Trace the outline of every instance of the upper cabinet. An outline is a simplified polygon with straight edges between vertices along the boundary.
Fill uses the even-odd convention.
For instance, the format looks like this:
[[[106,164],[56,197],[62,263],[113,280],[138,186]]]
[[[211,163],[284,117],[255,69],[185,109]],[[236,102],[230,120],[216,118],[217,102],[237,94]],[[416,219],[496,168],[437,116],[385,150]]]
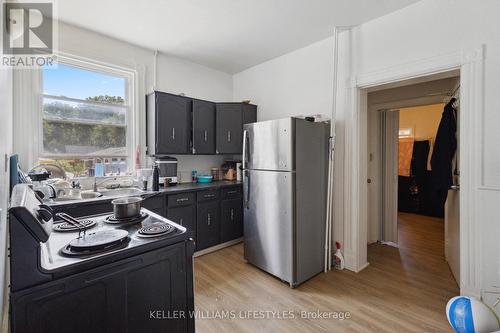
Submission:
[[[216,110],[216,153],[221,154],[242,154],[243,124],[256,122],[257,118],[257,106],[251,104],[239,103],[217,103]]]
[[[181,154],[186,154],[191,153],[191,116],[192,100],[189,98],[160,92],[156,92],[147,96],[147,151],[148,155]]]
[[[215,103],[201,100],[193,100],[192,108],[193,142],[193,154],[215,154],[216,150],[215,142],[216,122],[216,107]]]
[[[160,92],[155,92],[148,95],[146,100],[147,136],[147,154],[151,156],[171,154],[242,154],[242,142],[243,124],[255,122],[257,118],[257,106],[243,103],[217,103],[176,95]]]

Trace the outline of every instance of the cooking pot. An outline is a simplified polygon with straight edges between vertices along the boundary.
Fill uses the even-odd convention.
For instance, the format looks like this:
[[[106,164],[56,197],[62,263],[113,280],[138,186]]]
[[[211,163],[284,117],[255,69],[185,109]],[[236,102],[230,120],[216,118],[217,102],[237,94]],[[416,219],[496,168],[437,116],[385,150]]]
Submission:
[[[138,197],[126,197],[124,198],[120,198],[112,200],[111,202],[113,206],[113,211],[115,218],[120,219],[124,219],[134,217],[139,215],[141,210],[141,202],[145,199]]]

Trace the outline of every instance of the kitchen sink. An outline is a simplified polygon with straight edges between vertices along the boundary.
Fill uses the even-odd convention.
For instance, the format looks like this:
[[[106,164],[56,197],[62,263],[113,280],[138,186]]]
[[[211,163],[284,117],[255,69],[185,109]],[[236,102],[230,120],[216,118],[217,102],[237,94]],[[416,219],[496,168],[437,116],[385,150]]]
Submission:
[[[104,197],[115,197],[126,196],[141,195],[146,193],[146,192],[138,188],[119,188],[117,189],[99,189],[99,191],[102,195]]]

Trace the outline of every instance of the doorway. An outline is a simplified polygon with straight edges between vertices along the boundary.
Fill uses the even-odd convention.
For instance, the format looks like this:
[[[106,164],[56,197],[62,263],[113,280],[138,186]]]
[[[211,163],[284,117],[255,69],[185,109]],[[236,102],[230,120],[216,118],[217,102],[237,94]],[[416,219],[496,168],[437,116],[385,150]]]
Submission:
[[[450,142],[451,138],[445,135],[453,128],[455,139],[459,140],[458,126],[459,112],[459,76],[450,77],[401,87],[378,90],[368,94],[368,243],[379,242],[399,247],[402,252],[413,256],[416,252],[445,258],[448,263],[456,281],[460,281],[459,253],[459,200],[458,183],[459,171],[457,140],[452,149]],[[449,163],[445,162],[450,155],[454,158]],[[450,177],[450,186],[446,185],[448,176]]]

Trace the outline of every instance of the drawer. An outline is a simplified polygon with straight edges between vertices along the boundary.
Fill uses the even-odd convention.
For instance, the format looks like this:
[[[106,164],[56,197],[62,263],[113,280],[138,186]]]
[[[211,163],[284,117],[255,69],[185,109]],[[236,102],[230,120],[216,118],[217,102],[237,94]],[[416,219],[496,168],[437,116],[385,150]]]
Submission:
[[[221,189],[221,200],[230,199],[240,198],[242,195],[242,186],[234,186],[230,187],[225,187]]]
[[[177,207],[182,206],[191,205],[195,203],[195,194],[193,193],[184,193],[180,194],[170,195],[168,197],[168,207]]]
[[[217,200],[219,197],[219,191],[217,190],[203,190],[205,191],[201,191],[197,192],[197,201],[200,202],[208,201],[213,200]]]

